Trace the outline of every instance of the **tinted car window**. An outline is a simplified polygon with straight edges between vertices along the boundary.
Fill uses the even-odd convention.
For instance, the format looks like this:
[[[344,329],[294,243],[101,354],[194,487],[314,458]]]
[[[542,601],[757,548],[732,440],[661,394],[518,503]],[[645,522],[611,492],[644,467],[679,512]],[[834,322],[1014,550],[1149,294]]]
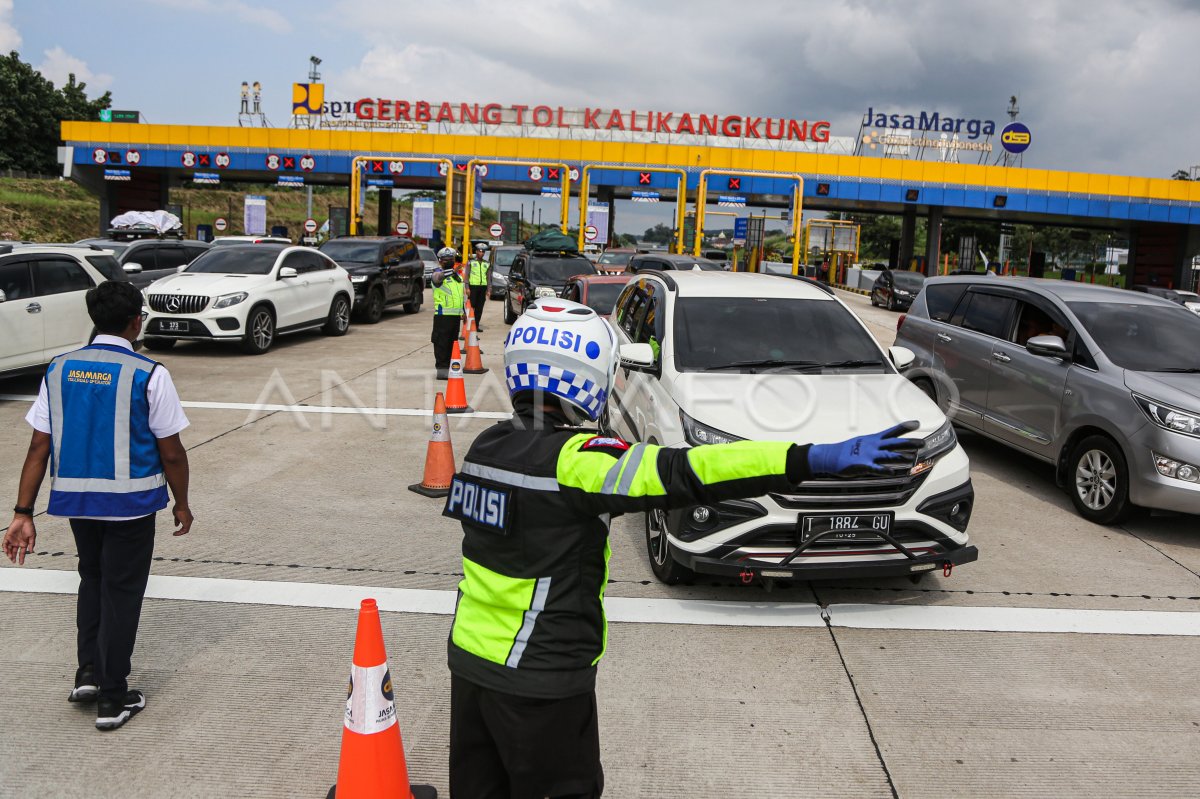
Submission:
[[[1000,338],[1006,337],[1008,320],[1015,301],[1009,297],[979,292],[971,292],[966,299],[965,310],[956,312],[956,317],[962,320],[958,323],[965,329]]]
[[[1069,332],[1067,328],[1043,309],[1031,303],[1025,302],[1018,302],[1017,315],[1017,322],[1013,329],[1013,334],[1008,338],[1018,345],[1024,346],[1030,338],[1037,336],[1050,335],[1058,336],[1066,343],[1069,337]]]
[[[885,371],[881,355],[873,340],[852,315],[834,301],[745,297],[680,298],[675,304],[676,367],[682,371],[752,368],[754,363],[770,369],[770,361],[780,362],[778,368],[819,371],[826,367],[868,369],[878,373]]]
[[[379,257],[379,244],[375,242],[367,242],[351,239],[335,239],[325,243],[320,247],[320,251],[337,261],[367,264],[375,263]]]
[[[141,266],[143,270],[153,270],[158,268],[156,248],[152,245],[132,245],[120,256],[122,264],[137,264]]]
[[[586,298],[586,304],[598,313],[604,315],[610,314],[619,295],[624,286],[620,283],[593,283],[588,286]]]
[[[507,274],[508,270],[511,266],[517,255],[518,250],[510,250],[500,249],[496,251],[493,265],[495,269],[503,274]]]
[[[399,243],[397,254],[401,262],[408,262],[421,260],[418,252],[417,247],[412,241]]]
[[[925,276],[920,273],[905,271],[891,273],[891,277],[897,287],[913,291],[919,290],[925,280]]]
[[[1170,306],[1108,302],[1075,302],[1068,305],[1107,357],[1120,367],[1137,371],[1200,371],[1200,351],[1196,344],[1200,339],[1200,317],[1181,306]]]
[[[437,260],[436,255],[432,249],[425,247],[418,247],[419,256],[421,260],[435,261]]]
[[[585,258],[535,258],[530,261],[528,272],[529,279],[535,283],[561,284],[574,275],[585,274],[595,274],[596,270],[593,264]]]
[[[48,295],[88,290],[94,285],[82,267],[74,261],[62,259],[39,259],[35,269],[35,284],[38,295]]]
[[[199,246],[189,245],[185,245],[184,248],[187,254],[188,261],[193,260],[206,252],[208,248]]]
[[[967,284],[961,283],[942,283],[944,284],[928,285],[924,288],[926,300],[926,304],[930,318],[937,321],[948,322],[959,300],[967,289]]]
[[[188,254],[184,248],[180,246],[163,246],[157,248],[157,269],[167,269],[176,268],[184,265],[189,262]]]
[[[19,263],[0,264],[0,291],[4,292],[7,301],[30,298],[33,294],[33,287],[28,262],[17,262]]]
[[[128,280],[120,265],[114,257],[109,255],[89,255],[84,258],[98,271],[108,279],[120,281]]]
[[[632,257],[633,253],[627,253],[605,252],[599,256],[598,263],[604,265],[628,265]]]
[[[211,249],[191,263],[185,271],[191,273],[246,274],[265,275],[270,273],[279,254],[278,248],[249,245],[236,247],[232,246]]]

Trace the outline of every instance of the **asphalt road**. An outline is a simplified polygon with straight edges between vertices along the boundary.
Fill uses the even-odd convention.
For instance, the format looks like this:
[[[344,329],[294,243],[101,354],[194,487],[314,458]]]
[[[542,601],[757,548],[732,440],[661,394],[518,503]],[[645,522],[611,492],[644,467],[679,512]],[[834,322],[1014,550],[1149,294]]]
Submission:
[[[981,560],[913,586],[907,579],[763,588],[710,582],[668,588],[655,582],[646,562],[642,519],[626,517],[613,523],[610,611],[615,617],[599,683],[603,756],[611,797],[1013,797],[1192,797],[1200,795],[1200,615],[1200,533],[1194,518],[1150,517],[1109,529],[1080,520],[1044,465],[981,439],[963,435],[978,497],[970,530]],[[23,569],[0,568],[0,680],[10,688],[0,726],[0,797],[323,796],[335,774],[358,598],[390,597],[383,623],[410,774],[446,793],[449,685],[443,649],[460,568],[457,527],[440,515],[441,505],[405,490],[421,478],[433,389],[428,310],[412,318],[394,310],[375,326],[354,326],[344,339],[301,333],[258,358],[213,345],[183,345],[160,357],[176,379],[193,425],[182,434],[191,458],[196,525],[191,536],[173,539],[160,515],[154,575],[144,613],[131,682],[148,693],[148,709],[123,730],[102,736],[88,712],[65,702],[74,669],[73,544],[66,521],[39,516],[38,552]],[[22,421],[37,379],[0,381],[0,487],[13,497],[29,431]],[[494,302],[485,309],[484,363],[492,372],[466,379],[470,404],[492,416],[509,410],[499,373],[503,325]],[[884,345],[892,343],[896,315],[843,295]],[[458,456],[493,418],[457,417],[449,425]],[[1092,618],[1115,623],[1123,635],[1056,631]],[[1181,623],[1184,635],[1148,635],[1160,622]]]

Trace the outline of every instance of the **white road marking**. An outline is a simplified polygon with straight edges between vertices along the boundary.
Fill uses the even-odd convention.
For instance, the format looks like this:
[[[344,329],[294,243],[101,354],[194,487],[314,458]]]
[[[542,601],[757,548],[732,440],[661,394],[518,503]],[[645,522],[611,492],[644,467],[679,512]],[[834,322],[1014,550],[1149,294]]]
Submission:
[[[827,610],[832,625],[841,628],[1028,633],[1058,633],[1148,635],[1200,637],[1200,612],[987,607],[905,606],[881,604],[833,604]],[[146,597],[154,599],[354,610],[366,597],[374,597],[383,611],[451,616],[457,596],[454,591],[151,575]],[[805,603],[747,602],[611,597],[605,601],[609,619],[614,622],[756,627],[815,628],[823,626],[820,607]],[[0,568],[0,592],[75,594],[79,585],[76,572],[56,570]]]
[[[272,412],[384,416],[432,416],[432,409],[390,408],[342,406],[324,406],[193,401],[182,401],[183,408]],[[473,411],[454,415],[454,418],[509,419],[512,413],[499,412]],[[36,400],[36,395],[22,395],[0,394],[0,401],[31,402]]]

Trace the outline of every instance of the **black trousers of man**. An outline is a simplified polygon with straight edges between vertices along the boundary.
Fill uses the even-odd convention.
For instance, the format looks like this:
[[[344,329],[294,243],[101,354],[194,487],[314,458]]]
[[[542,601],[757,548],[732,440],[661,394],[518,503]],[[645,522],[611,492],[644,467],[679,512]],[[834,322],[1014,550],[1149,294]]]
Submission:
[[[69,520],[78,550],[78,571],[81,579],[77,603],[77,653],[79,666],[92,665],[101,696],[123,699],[128,689],[127,684],[144,595],[150,571],[154,543],[155,515],[151,515],[126,521]]]
[[[488,292],[488,286],[486,285],[469,285],[469,298],[477,328],[482,329],[482,318],[484,306],[487,300]]]
[[[460,334],[462,322],[462,315],[441,314],[434,317],[431,341],[434,347],[435,363],[435,369],[444,370],[449,368],[452,355],[453,344]]]
[[[603,773],[600,759],[597,706],[595,692],[559,699],[542,699],[516,696],[487,689],[452,674],[450,786],[451,796],[457,799],[599,799],[603,790]]]

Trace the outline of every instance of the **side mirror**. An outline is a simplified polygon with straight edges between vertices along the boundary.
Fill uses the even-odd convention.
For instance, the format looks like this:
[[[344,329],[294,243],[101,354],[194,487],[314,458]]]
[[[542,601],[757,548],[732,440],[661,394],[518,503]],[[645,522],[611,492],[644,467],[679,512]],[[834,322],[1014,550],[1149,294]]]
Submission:
[[[175,271],[178,273],[181,273],[185,271],[188,265],[184,264],[177,267]]]
[[[134,262],[130,262],[123,265],[123,271],[128,274],[137,274],[142,272],[143,268],[141,264]]]
[[[915,353],[906,347],[898,346],[893,346],[888,349],[888,354],[895,367],[899,371],[904,371],[912,365],[916,358]]]
[[[1067,357],[1067,348],[1062,338],[1056,335],[1041,335],[1031,337],[1026,343],[1026,351],[1038,356],[1063,358]]]
[[[619,349],[619,360],[622,367],[633,369],[648,369],[654,366],[655,360],[654,351],[650,344],[642,343],[623,344]]]
[[[295,268],[286,266],[279,269],[279,279],[285,279],[295,278],[299,275]]]

